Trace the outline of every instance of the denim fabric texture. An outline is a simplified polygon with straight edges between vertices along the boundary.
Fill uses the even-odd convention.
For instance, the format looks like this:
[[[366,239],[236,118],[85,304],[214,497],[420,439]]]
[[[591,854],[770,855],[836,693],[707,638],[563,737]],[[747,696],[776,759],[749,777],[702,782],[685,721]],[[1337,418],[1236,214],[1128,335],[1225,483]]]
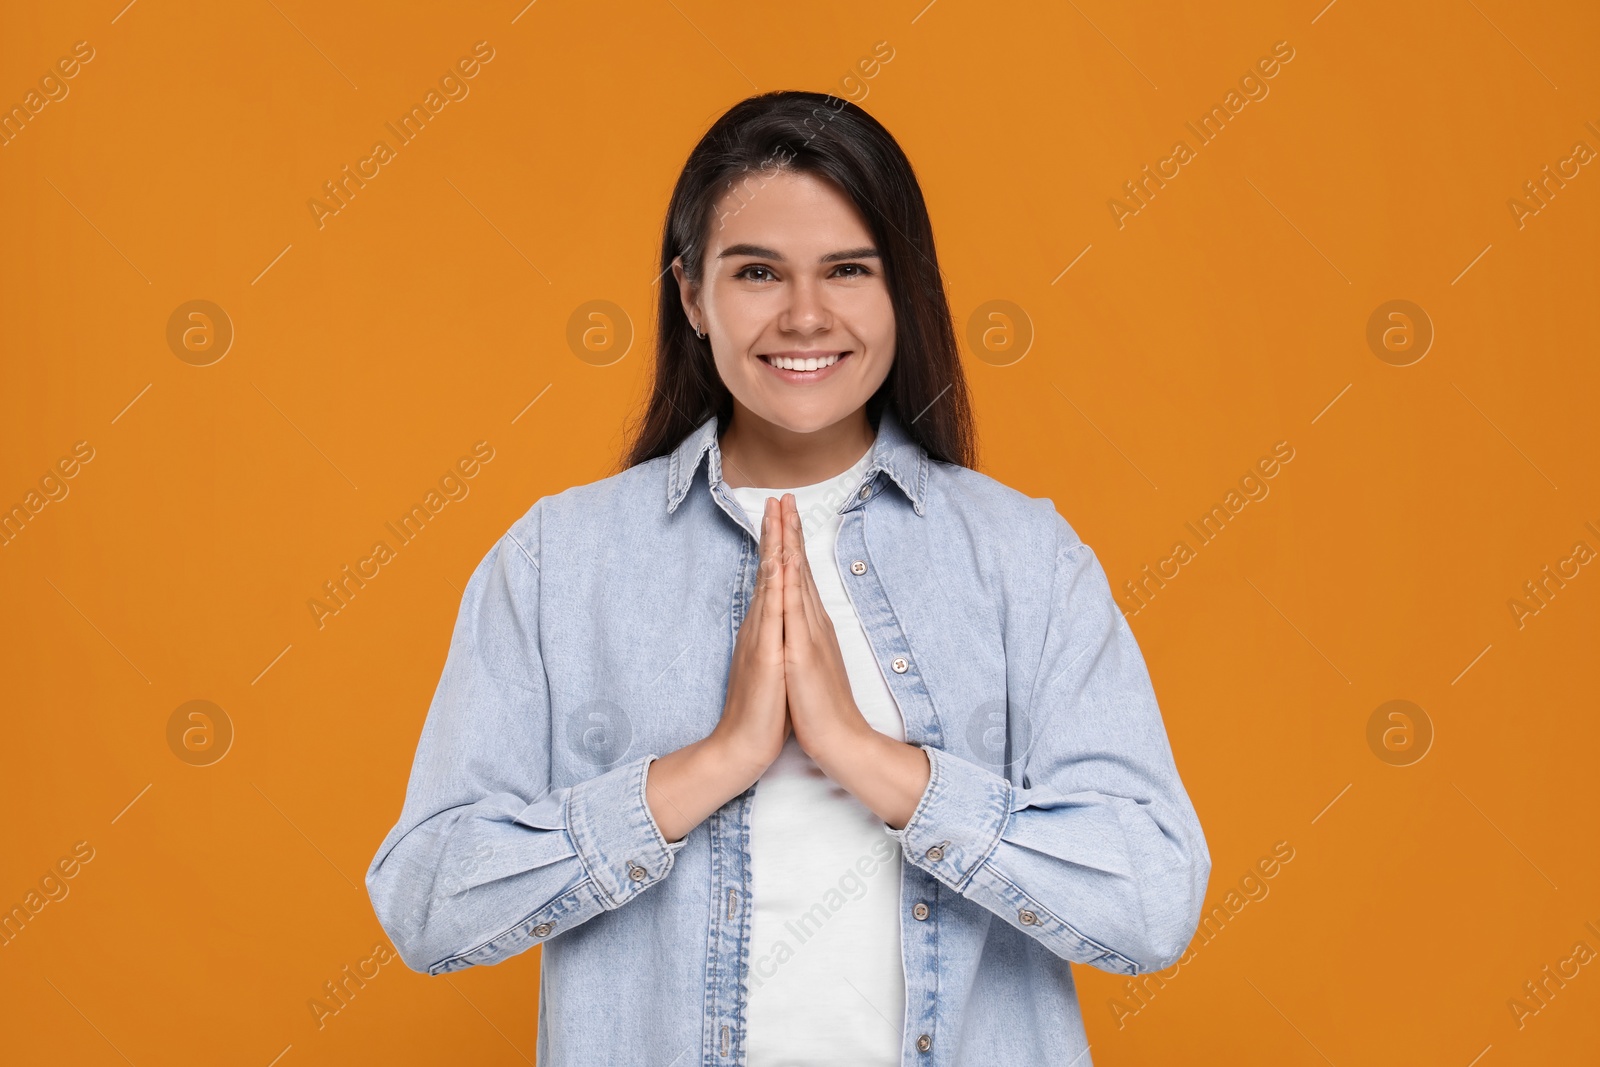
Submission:
[[[666,842],[645,801],[649,761],[707,736],[722,716],[734,640],[755,588],[758,534],[722,479],[717,419],[711,416],[668,455],[537,500],[484,555],[467,584],[440,679],[424,721],[399,818],[380,845],[365,878],[376,915],[407,967],[433,976],[496,963],[541,945],[537,1054],[538,1067],[730,1067],[743,1064],[750,943],[750,786],[676,842]],[[883,1021],[901,1031],[903,1067],[1092,1064],[1069,962],[1132,976],[1172,966],[1195,933],[1212,864],[1206,840],[1177,770],[1145,662],[1097,558],[1047,498],[1032,498],[976,471],[931,459],[886,408],[859,488],[842,502],[835,562],[905,721],[906,741],[926,751],[932,775],[906,827],[882,829],[902,846],[901,941],[906,990],[904,1018]]]

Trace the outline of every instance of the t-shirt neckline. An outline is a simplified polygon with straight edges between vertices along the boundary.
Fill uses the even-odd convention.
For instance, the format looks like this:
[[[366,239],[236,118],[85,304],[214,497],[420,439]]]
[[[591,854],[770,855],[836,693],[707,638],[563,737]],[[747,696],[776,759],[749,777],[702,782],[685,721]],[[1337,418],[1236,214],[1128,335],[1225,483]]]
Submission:
[[[768,496],[780,497],[786,493],[792,493],[798,498],[815,494],[848,480],[858,478],[869,464],[874,445],[869,445],[868,449],[851,467],[837,475],[806,486],[781,488],[752,486],[730,487],[734,493],[755,494],[763,500]]]

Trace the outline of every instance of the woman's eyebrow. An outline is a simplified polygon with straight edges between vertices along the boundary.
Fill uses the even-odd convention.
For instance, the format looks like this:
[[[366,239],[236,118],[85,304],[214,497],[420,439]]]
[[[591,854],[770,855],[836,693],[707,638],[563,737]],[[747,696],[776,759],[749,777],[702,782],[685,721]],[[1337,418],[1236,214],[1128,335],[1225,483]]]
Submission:
[[[781,262],[786,261],[784,256],[776,250],[751,243],[739,243],[730,246],[719,253],[717,259],[739,256],[749,256]],[[851,260],[874,258],[880,258],[878,251],[870,245],[860,248],[830,253],[819,258],[818,263],[830,263]]]

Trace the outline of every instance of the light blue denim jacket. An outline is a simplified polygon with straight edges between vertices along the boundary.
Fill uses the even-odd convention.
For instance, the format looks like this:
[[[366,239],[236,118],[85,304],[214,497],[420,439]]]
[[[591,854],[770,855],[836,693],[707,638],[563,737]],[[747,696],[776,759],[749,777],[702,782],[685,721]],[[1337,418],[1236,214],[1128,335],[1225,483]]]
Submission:
[[[421,735],[401,812],[365,875],[377,917],[408,967],[432,976],[500,961],[541,945],[538,1067],[730,1067],[744,1064],[751,921],[750,787],[676,842],[666,842],[645,801],[648,762],[709,735],[722,714],[734,640],[754,590],[759,534],[723,482],[714,416],[667,455],[536,501],[490,549],[471,575]],[[1143,657],[1094,554],[1045,498],[1031,498],[971,469],[932,460],[886,409],[860,489],[842,502],[835,561],[905,723],[906,740],[927,752],[932,775],[906,827],[883,829],[902,846],[903,1067],[1091,1064],[1069,961],[1131,976],[1172,966],[1195,932],[1212,861],[1176,767]]]

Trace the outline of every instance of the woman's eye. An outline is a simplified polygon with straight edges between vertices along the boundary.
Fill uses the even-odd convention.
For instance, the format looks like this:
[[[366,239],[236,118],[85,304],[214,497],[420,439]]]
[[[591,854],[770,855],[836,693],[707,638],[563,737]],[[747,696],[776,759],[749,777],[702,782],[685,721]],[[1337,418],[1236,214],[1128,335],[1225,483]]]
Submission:
[[[737,272],[734,277],[753,281],[762,282],[773,280],[773,275],[769,268],[758,265],[750,265]],[[847,263],[835,268],[835,275],[839,277],[854,279],[872,276],[873,271],[861,264]],[[758,272],[762,277],[753,276],[753,272]]]

